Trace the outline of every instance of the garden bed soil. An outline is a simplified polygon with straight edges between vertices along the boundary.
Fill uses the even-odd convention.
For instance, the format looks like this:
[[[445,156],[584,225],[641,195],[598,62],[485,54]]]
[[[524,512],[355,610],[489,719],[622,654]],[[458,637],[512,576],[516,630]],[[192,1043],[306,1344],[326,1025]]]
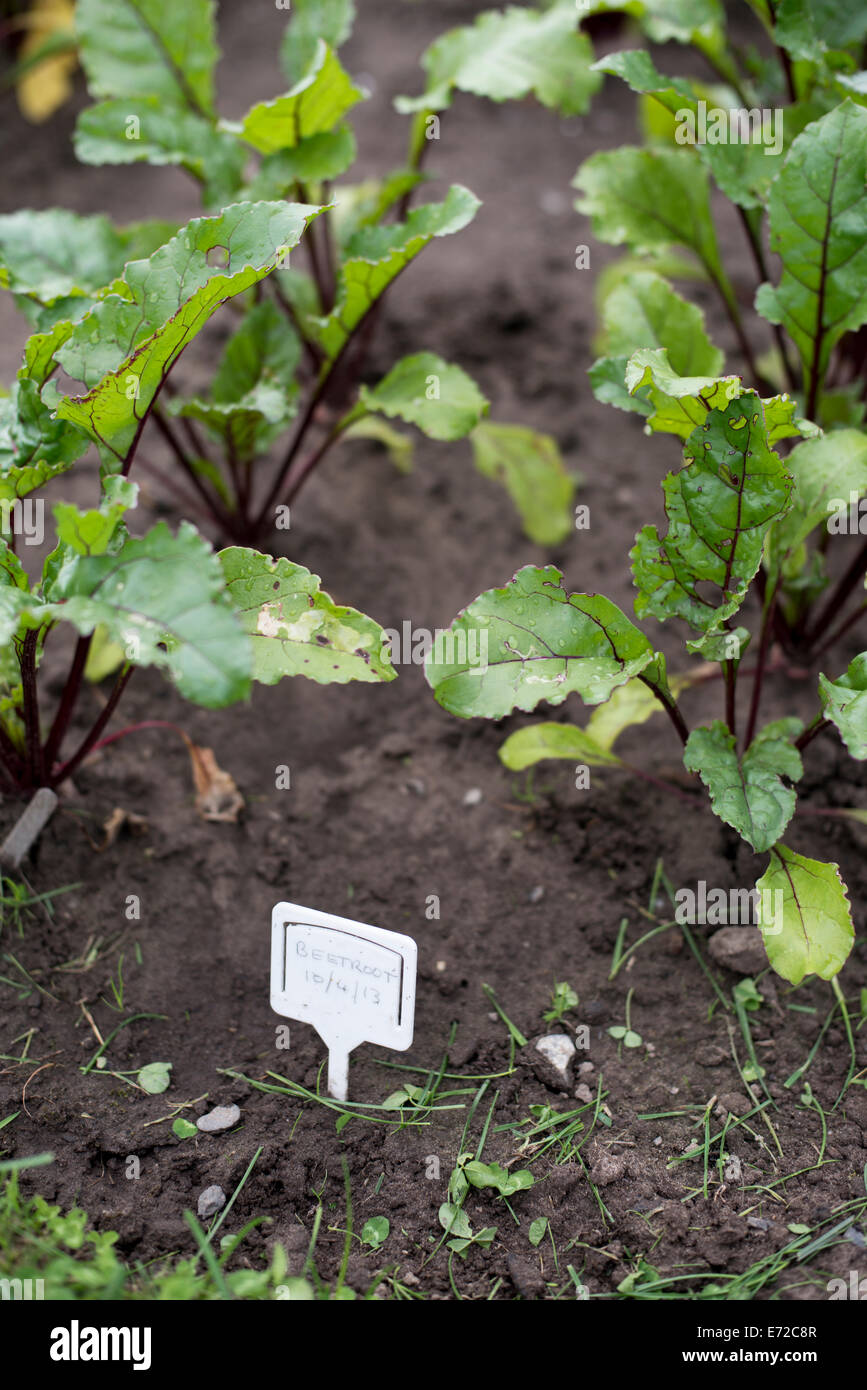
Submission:
[[[651,925],[643,915],[659,858],[675,886],[749,887],[763,868],[709,813],[645,783],[594,771],[590,790],[576,790],[569,765],[543,765],[530,786],[501,767],[496,749],[517,723],[458,722],[435,705],[418,666],[405,665],[390,686],[321,687],[299,680],[255,692],[251,705],[213,714],[187,707],[155,673],[136,672],[121,717],[176,720],[234,776],[247,802],[238,824],[205,823],[195,814],[187,750],[170,731],[144,731],[112,745],[79,771],[26,871],[36,891],[80,884],[54,900],[52,921],[35,909],[18,937],[7,919],[0,944],[32,977],[32,990],[3,987],[1,1053],[15,1056],[32,1029],[25,1063],[0,1062],[0,1115],[22,1112],[2,1136],[6,1156],[52,1150],[55,1164],[22,1176],[23,1188],[84,1208],[130,1261],[193,1248],[182,1214],[214,1182],[231,1192],[262,1147],[229,1221],[232,1229],[266,1215],[235,1259],[257,1266],[277,1239],[300,1274],[318,1192],[326,1209],[315,1257],[323,1278],[334,1278],[344,1240],[343,1156],[349,1165],[356,1231],[373,1215],[388,1217],[392,1231],[381,1252],[354,1250],[347,1282],[361,1293],[385,1265],[429,1298],[546,1299],[568,1287],[570,1263],[591,1295],[612,1294],[643,1258],[685,1296],[751,1267],[865,1192],[867,1090],[855,1084],[834,1109],[851,1060],[839,1018],[827,1030],[806,1077],[829,1122],[823,1165],[821,1119],[785,1081],[805,1060],[834,1001],[828,984],[814,981],[797,992],[766,974],[751,1028],[774,1107],[729,1132],[726,1151],[741,1160],[741,1180],[704,1172],[702,1157],[675,1162],[703,1131],[702,1109],[712,1103],[711,1135],[752,1104],[732,1055],[747,1062],[742,1034],[677,927],[656,936],[609,982],[617,926],[626,916],[630,943]],[[592,356],[594,275],[616,252],[595,244],[567,194],[570,177],[590,151],[634,139],[632,99],[611,82],[587,119],[564,122],[532,103],[501,107],[460,97],[445,121],[430,169],[473,188],[485,205],[466,233],[430,248],[389,297],[369,369],[374,377],[405,351],[432,349],[465,365],[492,398],[492,416],[549,430],[576,471],[592,522],[549,556],[527,542],[503,493],[473,470],[467,446],[418,441],[414,472],[400,477],[376,447],[356,441],[333,455],[302,496],[280,548],[321,575],[325,589],[393,628],[446,626],[464,603],[532,561],[559,564],[570,588],[604,592],[631,608],[626,554],[637,526],[660,513],[660,477],[678,462],[675,441],[643,438],[640,421],[594,403],[584,375]],[[537,1184],[510,1201],[520,1225],[491,1194],[471,1192],[465,1206],[474,1227],[497,1226],[494,1246],[448,1264],[437,1216],[479,1080],[442,1082],[442,1089],[468,1090],[424,1127],[390,1128],[355,1118],[338,1136],[333,1110],[257,1090],[244,1080],[276,1072],[315,1089],[325,1050],[310,1029],[295,1023],[285,1052],[268,999],[269,912],[283,898],[407,933],[419,942],[416,1038],[405,1056],[366,1046],[353,1055],[351,1098],[373,1103],[440,1066],[450,1037],[448,1072],[489,1080],[469,1133],[472,1149],[496,1097],[484,1158],[512,1164],[519,1140],[503,1127],[530,1118],[532,1105],[576,1110],[578,1084],[605,1098],[580,1155],[558,1164],[555,1149],[531,1163]],[[194,198],[174,170],[80,170],[67,147],[70,110],[36,131],[7,114],[7,183],[19,204],[110,211],[117,217],[196,214]],[[397,166],[406,124],[388,112],[392,95],[418,89],[417,54],[435,33],[480,7],[378,0],[346,51],[351,71],[375,74],[377,89],[357,122],[370,173]],[[859,940],[842,979],[850,1001],[866,983],[864,827],[805,813],[786,837],[797,851],[838,862],[850,889]],[[224,104],[232,115],[279,83],[266,24],[249,25],[239,12],[224,15]],[[509,1072],[509,1035],[482,984],[528,1040],[541,1035],[554,981],[569,981],[581,1002],[554,1031],[590,1030],[567,1085],[548,1072],[532,1045],[519,1050]],[[827,1279],[867,1273],[866,1251],[850,1238],[766,1282],[758,1298],[827,1299]],[[809,747],[803,802],[813,808],[863,804],[863,779],[831,736]],[[170,1060],[171,1090],[152,1097],[83,1064],[127,1013],[164,1014],[128,1025],[108,1049],[113,1071]],[[675,733],[660,717],[623,737],[622,753],[685,788]],[[217,1104],[238,1102],[243,1120],[233,1132],[178,1140],[167,1118],[182,1101],[189,1119]],[[768,714],[814,714],[816,680],[780,671],[769,680]],[[690,717],[716,717],[722,692],[711,682],[684,697]],[[21,324],[3,304],[3,379],[15,370]],[[147,820],[100,851],[104,823],[116,807]],[[624,1050],[606,1030],[624,1021],[627,994],[642,1047]],[[708,961],[706,926],[694,938],[727,1000],[738,977]],[[557,1250],[528,1243],[529,1222],[545,1215]],[[124,1016],[105,1003],[123,954]],[[591,241],[592,272],[574,269],[575,243]],[[711,312],[712,334],[732,352],[726,326]],[[858,1068],[867,1066],[867,1029],[856,1035]],[[291,768],[291,788],[277,790],[278,766]],[[20,808],[0,806],[4,833]],[[840,668],[864,643],[853,633]],[[143,523],[159,502],[145,489]]]

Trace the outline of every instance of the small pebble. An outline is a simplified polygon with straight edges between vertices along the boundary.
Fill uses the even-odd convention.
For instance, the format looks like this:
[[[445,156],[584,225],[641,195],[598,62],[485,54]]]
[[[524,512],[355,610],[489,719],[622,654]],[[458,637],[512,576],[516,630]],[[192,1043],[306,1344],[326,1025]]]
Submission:
[[[473,806],[479,804],[482,799],[482,791],[478,788],[470,788],[465,794],[463,798],[463,804],[466,806]]]
[[[528,895],[528,901],[533,904],[540,902],[544,896],[545,890],[543,885],[537,885],[531,889]]]
[[[225,1206],[227,1198],[221,1186],[213,1185],[204,1190],[198,1198],[197,1209],[198,1215],[203,1218],[211,1218]]]
[[[538,1039],[536,1043],[536,1050],[544,1056],[561,1076],[565,1078],[576,1051],[571,1039],[566,1034],[551,1034]]]
[[[594,1098],[593,1094],[590,1088],[587,1084],[580,1084],[576,1089],[574,1093],[575,1098],[580,1100],[585,1103],[589,1104],[593,1102]]]
[[[447,967],[446,961],[442,960],[438,960],[436,963],[436,970],[441,973],[445,971]]]
[[[751,1216],[747,1217],[747,1223],[749,1226],[762,1231],[767,1231],[770,1227],[770,1223],[767,1219]]]
[[[657,1136],[653,1141],[654,1146],[662,1146],[662,1136]]]
[[[589,1077],[594,1072],[595,1068],[593,1062],[585,1061],[580,1064],[578,1068],[578,1072],[580,1076]]]
[[[406,783],[406,788],[414,793],[417,797],[424,797],[426,793],[426,785],[420,778],[411,778]]]
[[[209,1132],[220,1132],[231,1128],[238,1123],[241,1117],[240,1108],[235,1104],[227,1106],[218,1106],[198,1119],[197,1126],[200,1131]]]

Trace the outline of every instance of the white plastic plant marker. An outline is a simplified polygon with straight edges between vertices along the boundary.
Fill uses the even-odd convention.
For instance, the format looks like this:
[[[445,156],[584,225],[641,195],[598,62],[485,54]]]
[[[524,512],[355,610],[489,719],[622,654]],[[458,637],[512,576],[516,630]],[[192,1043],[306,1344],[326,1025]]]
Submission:
[[[410,937],[299,905],[281,902],[272,911],[270,1003],[277,1014],[312,1025],[329,1049],[328,1091],[336,1100],[347,1100],[349,1053],[362,1043],[369,1042],[401,1051],[408,1049],[413,1037],[416,984],[417,945]]]

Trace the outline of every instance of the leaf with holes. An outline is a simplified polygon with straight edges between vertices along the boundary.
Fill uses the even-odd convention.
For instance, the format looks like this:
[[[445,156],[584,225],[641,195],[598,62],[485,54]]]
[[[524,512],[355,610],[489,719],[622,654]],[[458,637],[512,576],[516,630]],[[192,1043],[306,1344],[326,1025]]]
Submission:
[[[321,684],[358,680],[366,682],[390,681],[397,676],[389,659],[385,632],[376,622],[354,609],[337,605],[320,587],[320,579],[302,566],[240,547],[232,547],[219,553],[227,591],[243,628],[252,642],[254,679],[269,686],[288,675],[303,675]]]
[[[514,709],[532,711],[543,699],[557,705],[575,690],[587,704],[597,704],[608,698],[612,690],[651,665],[655,654],[649,641],[610,600],[601,595],[567,594],[562,585],[562,573],[553,567],[524,567],[504,588],[490,590],[478,597],[435,642],[426,662],[426,676],[440,705],[461,717],[501,718]]]

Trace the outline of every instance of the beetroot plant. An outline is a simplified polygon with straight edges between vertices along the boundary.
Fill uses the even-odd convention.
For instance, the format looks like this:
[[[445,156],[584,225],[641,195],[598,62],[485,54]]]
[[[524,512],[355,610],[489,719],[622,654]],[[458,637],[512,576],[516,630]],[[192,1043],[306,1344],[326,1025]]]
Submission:
[[[528,430],[483,423],[489,404],[465,371],[428,351],[404,358],[379,383],[363,382],[364,364],[385,293],[431,240],[452,235],[472,222],[480,203],[467,189],[454,185],[442,200],[411,207],[438,119],[422,109],[412,120],[405,165],[377,179],[340,183],[356,158],[356,141],[348,116],[367,94],[343,67],[337,51],[352,32],[353,0],[297,0],[278,48],[288,90],[256,104],[237,121],[221,117],[216,107],[214,71],[218,57],[212,0],[192,0],[178,7],[161,0],[133,0],[119,9],[105,0],[82,0],[75,6],[79,53],[93,102],[78,118],[74,140],[78,160],[93,165],[140,163],[178,166],[195,181],[207,216],[186,230],[194,254],[207,242],[208,265],[217,268],[232,259],[231,286],[214,277],[211,291],[222,300],[232,296],[238,319],[206,390],[189,395],[158,371],[140,403],[135,423],[150,443],[159,439],[175,463],[168,474],[144,451],[136,466],[156,477],[186,516],[204,520],[224,539],[255,545],[290,525],[291,507],[304,484],[340,438],[376,438],[405,467],[413,446],[389,421],[406,421],[434,439],[448,441],[471,435],[479,468],[502,481],[523,511],[529,535],[543,542],[557,541],[568,532],[572,485],[553,442]],[[106,220],[57,210],[0,217],[0,278],[39,331],[91,317],[129,260],[150,255],[178,230],[161,222],[116,229]],[[262,272],[242,277],[245,238],[266,237],[266,219],[275,219],[270,239],[277,246],[279,207],[307,208],[297,234]],[[76,349],[67,344],[56,360],[92,390],[113,352],[79,337]],[[110,469],[123,468],[130,439],[102,439],[99,422],[84,420]],[[129,314],[117,330],[125,348],[141,345],[146,336]],[[533,490],[545,498],[543,532],[526,500]],[[192,322],[184,317],[177,330],[190,338]],[[185,243],[175,243],[179,270]]]
[[[804,754],[820,731],[834,727],[853,758],[867,758],[867,652],[855,658],[846,671],[820,675],[816,716],[806,729],[795,716],[759,722],[768,651],[768,603],[764,606],[748,701],[740,697],[747,671],[741,665],[752,634],[743,623],[751,587],[760,592],[763,557],[772,586],[780,565],[825,518],[814,497],[816,450],[833,455],[834,434],[803,442],[783,461],[773,443],[790,432],[792,404],[719,382],[712,401],[704,384],[681,385],[676,400],[702,419],[686,436],[682,467],[663,481],[666,531],[648,525],[639,532],[631,556],[637,619],[678,620],[691,630],[684,655],[702,658],[701,678],[716,666],[721,677],[721,718],[690,728],[679,697],[697,676],[686,667],[669,677],[665,659],[646,632],[602,594],[566,592],[558,569],[527,566],[504,587],[483,593],[454,621],[452,644],[432,651],[425,672],[440,705],[462,718],[501,719],[515,711],[531,712],[543,699],[556,706],[573,692],[595,710],[585,728],[567,723],[532,724],[511,734],[499,751],[505,766],[517,771],[549,758],[570,759],[587,777],[589,768],[628,768],[613,750],[623,729],[665,713],[681,745],[685,767],[704,782],[714,813],[769,861],[756,886],[763,901],[781,902],[782,910],[760,925],[771,967],[795,985],[809,973],[833,980],[852,947],[853,929],[846,888],[836,865],[806,858],[786,845],[783,836],[795,812]],[[461,659],[461,652],[485,650],[484,663]],[[643,354],[629,368],[643,373]]]

